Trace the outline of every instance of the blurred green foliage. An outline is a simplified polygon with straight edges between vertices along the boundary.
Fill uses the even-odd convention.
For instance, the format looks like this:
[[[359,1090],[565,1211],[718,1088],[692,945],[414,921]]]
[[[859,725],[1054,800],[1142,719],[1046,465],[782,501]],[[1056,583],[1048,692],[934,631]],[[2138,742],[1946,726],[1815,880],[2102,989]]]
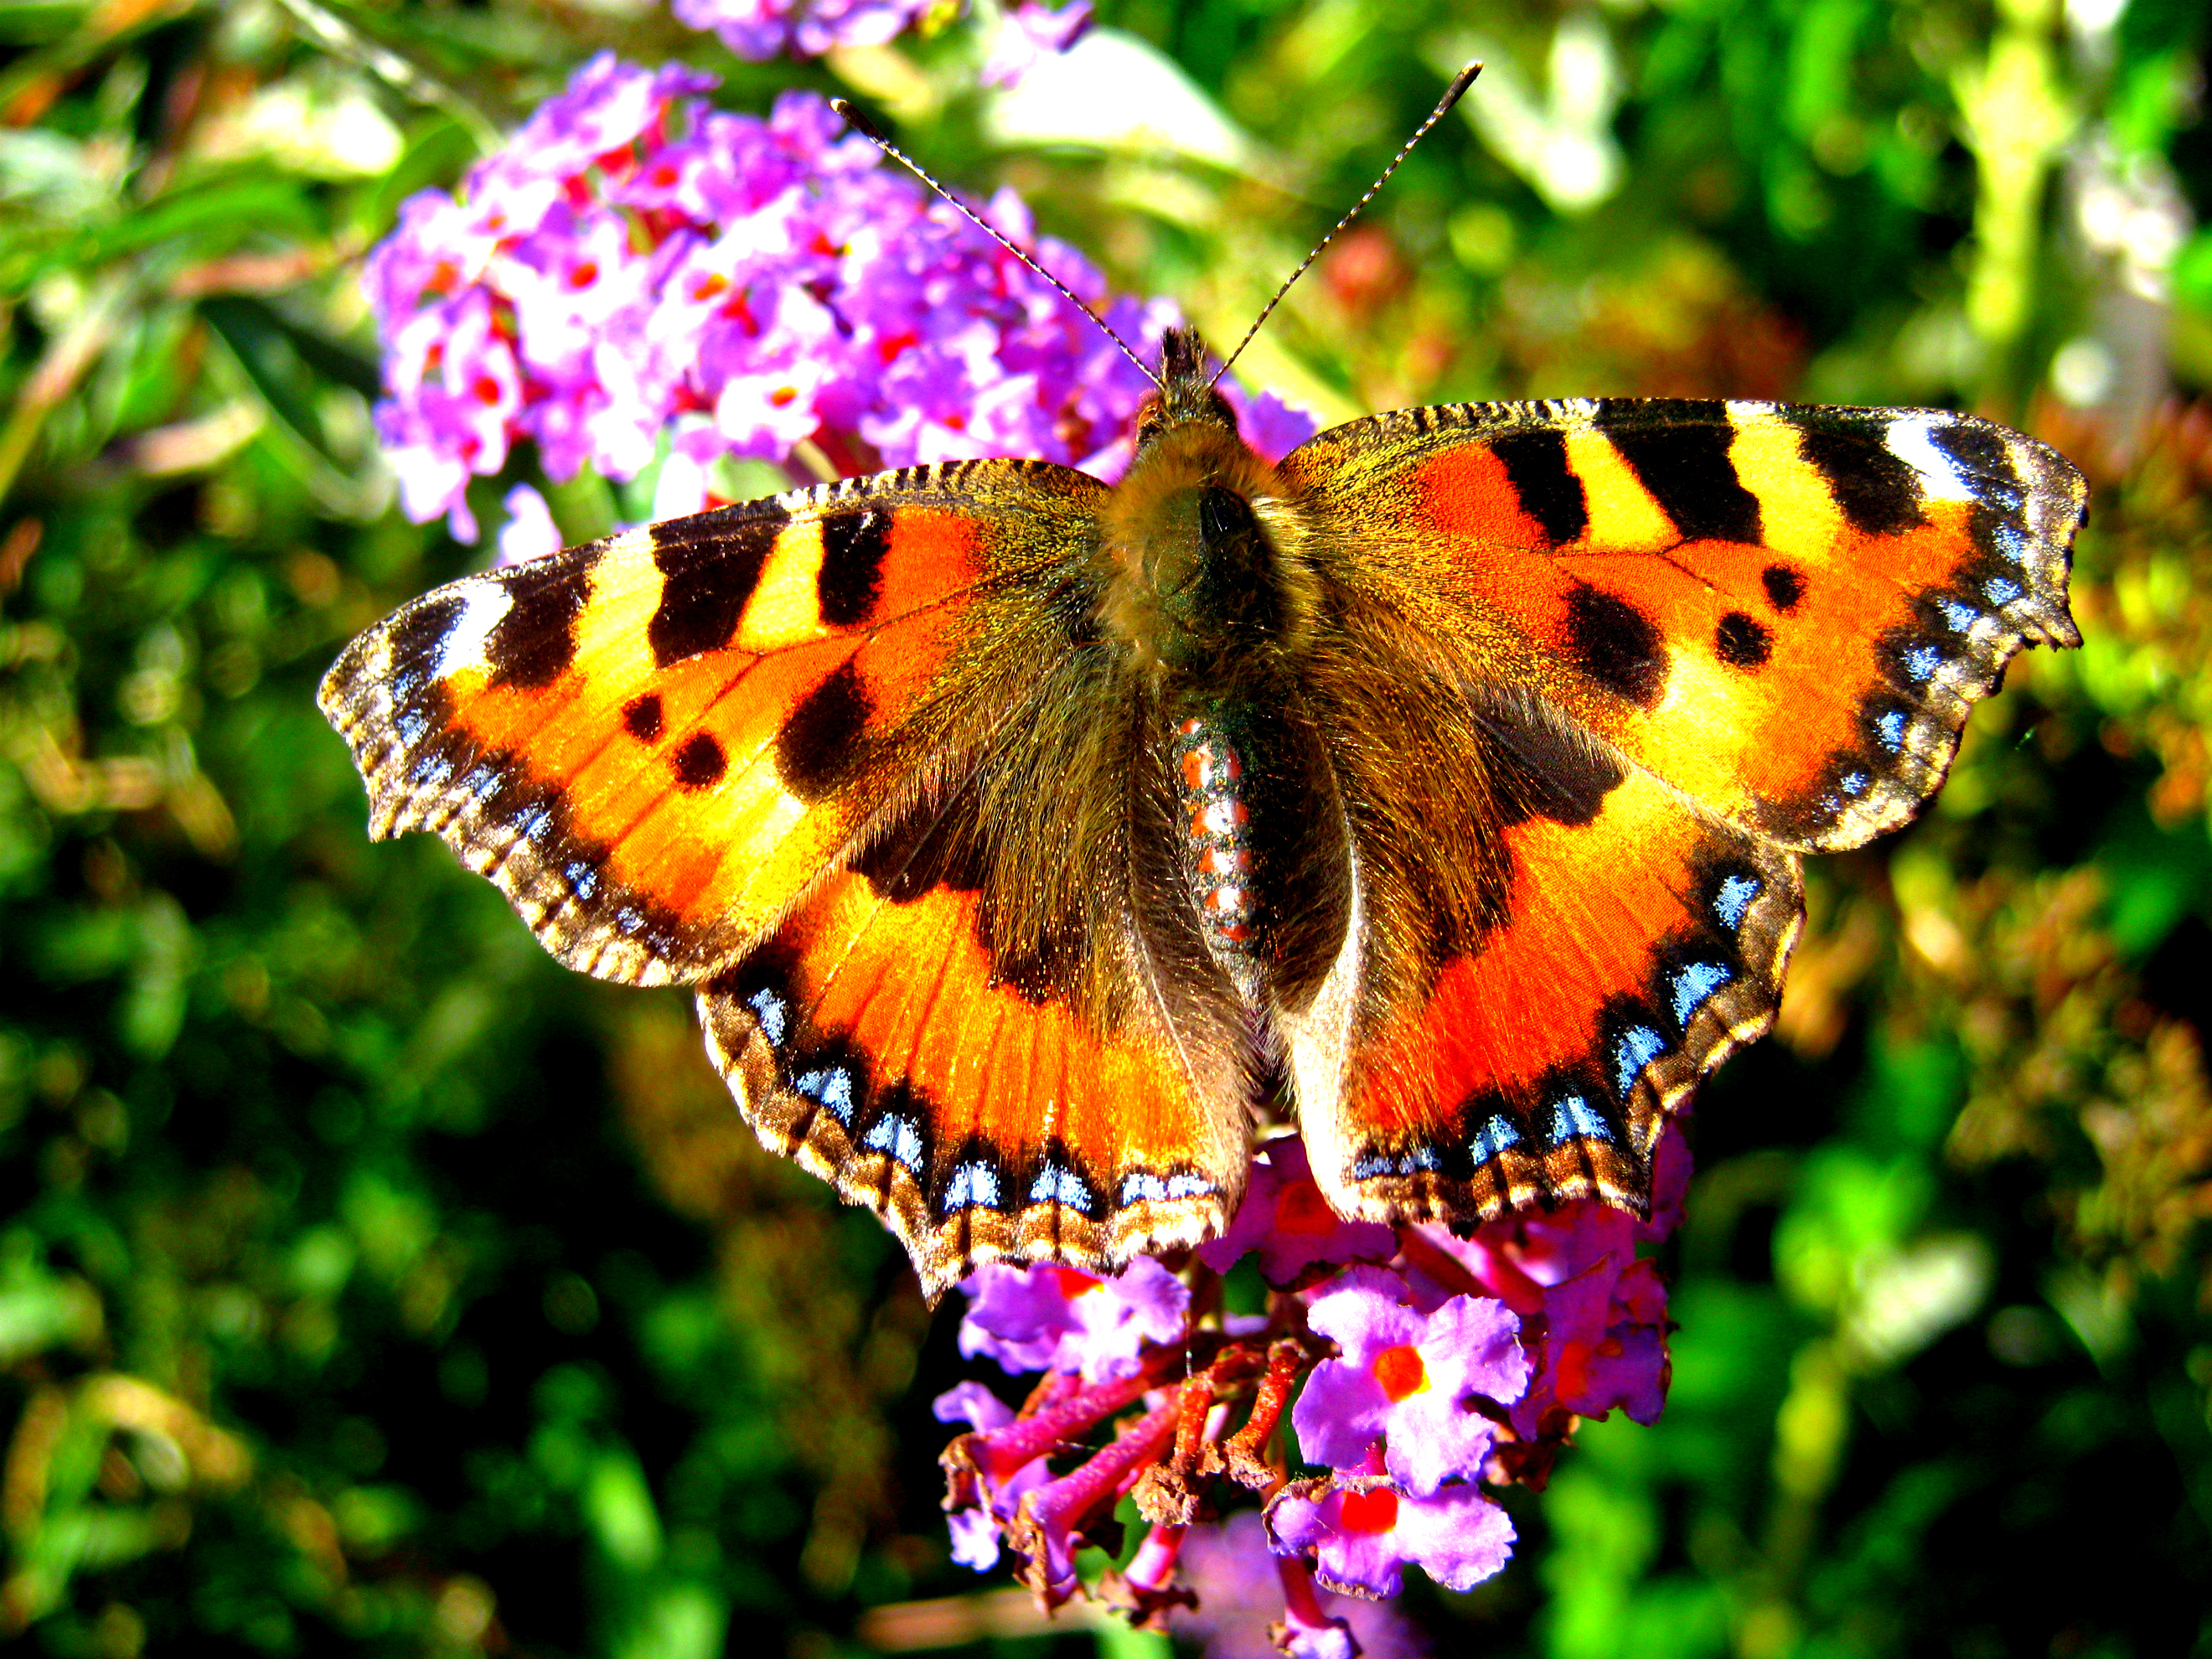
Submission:
[[[714,66],[739,107],[793,83],[853,90],[968,189],[1008,182],[1132,290],[1170,293],[1226,342],[1473,53],[1486,76],[1253,346],[1250,373],[1334,416],[1425,399],[1617,392],[1964,404],[2029,426],[2091,471],[2096,520],[2078,550],[2079,653],[2020,662],[1928,820],[1812,871],[1811,918],[1777,1037],[1730,1064],[1701,1103],[1692,1219],[1674,1245],[1676,1381],[1661,1425],[1590,1425],[1546,1493],[1516,1500],[1521,1557],[1473,1596],[1413,1598],[1442,1645],[1553,1656],[2152,1655],[2212,1651],[2212,128],[2203,123],[2207,15],[2196,0],[1607,0],[1602,4],[1103,0],[1129,83],[1092,109],[980,97],[970,25],[809,65],[740,66],[647,5],[349,0],[8,0],[0,38],[0,1639],[118,1659],[197,1636],[253,1652],[834,1653],[936,1636],[1010,1655],[1127,1638],[1025,1638],[1001,1601],[911,1607],[975,1588],[945,1556],[927,1401],[960,1366],[880,1231],[748,1144],[673,997],[609,991],[555,969],[491,892],[425,841],[371,848],[356,781],[310,697],[337,645],[389,606],[483,556],[398,519],[368,428],[376,367],[352,272],[408,193],[458,171],[599,46]],[[564,517],[611,510],[588,480],[561,496]]]

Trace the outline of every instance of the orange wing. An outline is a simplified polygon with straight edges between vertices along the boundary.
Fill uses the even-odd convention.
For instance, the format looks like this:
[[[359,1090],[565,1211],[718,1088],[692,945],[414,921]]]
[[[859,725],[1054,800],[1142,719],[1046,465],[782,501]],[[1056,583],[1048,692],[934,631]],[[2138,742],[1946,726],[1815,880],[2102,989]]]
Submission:
[[[556,958],[609,980],[696,983],[710,1048],[757,1133],[889,1218],[936,1294],[977,1261],[1004,1253],[1108,1269],[1139,1249],[1195,1243],[1226,1224],[1247,1164],[1252,1043],[1162,861],[1173,846],[1156,768],[1142,767],[1144,696],[1093,634],[1097,481],[1043,464],[1000,460],[903,470],[656,525],[426,594],[353,642],[326,678],[320,699],[368,781],[374,836],[429,829],[500,887]]]
[[[1636,400],[1438,408],[1378,416],[1316,437],[1282,465],[1313,514],[1338,623],[1309,688],[1333,742],[1358,881],[1358,921],[1322,994],[1285,1023],[1302,1119],[1323,1188],[1347,1215],[1469,1219],[1530,1200],[1594,1194],[1638,1210],[1648,1201],[1650,1150],[1706,1071],[1770,1024],[1802,914],[1795,852],[1851,846],[1906,820],[1942,781],[1968,711],[2023,642],[2076,643],[2064,596],[2069,550],[2086,497],[2078,473],[2045,446],[1971,417],[1934,412]]]

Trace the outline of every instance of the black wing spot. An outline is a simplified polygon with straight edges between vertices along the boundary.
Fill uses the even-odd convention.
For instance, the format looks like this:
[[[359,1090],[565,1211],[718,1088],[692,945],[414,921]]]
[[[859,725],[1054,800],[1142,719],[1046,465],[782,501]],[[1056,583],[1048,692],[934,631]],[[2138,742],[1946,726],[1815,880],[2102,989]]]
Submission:
[[[656,740],[662,732],[664,717],[661,698],[655,693],[646,693],[632,700],[623,708],[622,718],[625,730],[635,738],[647,744]]]
[[[856,626],[870,614],[880,594],[882,564],[890,545],[891,514],[872,508],[860,514],[835,516],[823,520],[823,557],[816,576],[820,618],[825,626],[841,629]]]
[[[1801,574],[1789,566],[1777,564],[1766,567],[1762,573],[1762,584],[1769,601],[1777,611],[1786,614],[1793,611],[1803,595],[1805,584]]]
[[[727,757],[720,743],[710,733],[698,731],[678,747],[670,763],[678,785],[688,790],[700,790],[719,782],[727,770]]]
[[[1735,434],[1723,403],[1711,400],[1605,400],[1600,402],[1595,421],[1686,540],[1712,539],[1755,544],[1762,540],[1759,501],[1741,482],[1729,453]]]
[[[1568,595],[1568,647],[1576,663],[1590,678],[1613,693],[1646,708],[1656,706],[1664,689],[1668,665],[1667,653],[1657,628],[1644,613],[1617,596],[1584,584],[1577,586]]]
[[[1739,668],[1754,670],[1765,665],[1771,655],[1771,637],[1766,627],[1743,611],[1725,614],[1715,631],[1715,647],[1723,661]]]
[[[731,520],[707,514],[652,526],[653,561],[665,579],[661,598],[647,628],[647,639],[659,668],[729,645],[776,538],[789,520],[781,512],[773,516]]]
[[[810,805],[829,797],[854,769],[857,746],[873,710],[855,666],[848,659],[805,696],[784,721],[775,741],[778,775],[794,795]]]
[[[503,583],[510,605],[485,637],[485,658],[491,669],[490,684],[532,689],[549,685],[568,670],[575,655],[575,625],[588,594],[588,575],[592,559],[537,561],[517,567]]]
[[[1582,538],[1589,523],[1585,488],[1569,464],[1564,434],[1557,430],[1534,429],[1509,433],[1491,441],[1491,448],[1503,465],[1523,511],[1539,525],[1554,545],[1563,545]]]

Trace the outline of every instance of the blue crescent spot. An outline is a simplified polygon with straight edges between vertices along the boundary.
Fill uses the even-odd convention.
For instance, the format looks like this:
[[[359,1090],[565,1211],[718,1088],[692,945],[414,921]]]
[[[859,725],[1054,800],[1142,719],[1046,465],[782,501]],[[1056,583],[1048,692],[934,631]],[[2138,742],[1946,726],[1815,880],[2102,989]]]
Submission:
[[[1937,608],[1952,630],[1961,635],[1969,633],[1980,615],[1971,607],[1953,599],[1945,598],[1937,601]]]
[[[496,772],[488,766],[479,765],[465,776],[462,785],[463,791],[475,799],[479,805],[486,804],[497,792],[501,780]]]
[[[563,872],[575,896],[584,900],[591,899],[598,889],[599,873],[596,868],[588,863],[579,860],[571,862],[564,866]]]
[[[408,774],[408,781],[412,787],[420,789],[441,787],[452,777],[453,763],[449,757],[434,750],[418,757]]]
[[[2029,547],[2028,539],[2017,526],[2002,523],[1995,530],[1992,539],[2001,556],[2017,564],[2027,563]]]
[[[1614,1054],[1616,1091],[1622,1100],[1626,1101],[1638,1076],[1650,1061],[1665,1050],[1666,1043],[1659,1033],[1645,1025],[1630,1028],[1617,1042]]]
[[[1120,1204],[1124,1206],[1140,1201],[1173,1201],[1206,1195],[1215,1190],[1212,1183],[1198,1176],[1186,1172],[1163,1176],[1154,1172],[1139,1170],[1125,1176],[1121,1188]]]
[[[873,1125],[863,1139],[863,1146],[870,1150],[888,1153],[894,1160],[913,1171],[920,1170],[922,1143],[918,1126],[909,1119],[895,1115],[886,1115]]]
[[[429,731],[429,721],[419,708],[403,707],[393,715],[392,725],[405,745],[410,748],[418,744]]]
[[[623,906],[615,912],[612,919],[617,930],[626,935],[636,934],[645,927],[645,919],[641,912],[630,906]]]
[[[1486,1164],[1521,1142],[1522,1135],[1515,1124],[1503,1114],[1494,1114],[1480,1127],[1470,1143],[1470,1153],[1476,1164]]]
[[[1000,1182],[997,1171],[988,1164],[978,1160],[957,1166],[947,1186],[942,1206],[946,1212],[969,1207],[999,1208],[1000,1202]]]
[[[2008,579],[1993,577],[1984,582],[1983,591],[1984,595],[1993,605],[2002,606],[2009,605],[2021,597],[2024,590],[2017,584]]]
[[[1553,1145],[1562,1145],[1573,1139],[1585,1139],[1610,1143],[1614,1138],[1612,1129],[1580,1094],[1569,1096],[1553,1104],[1548,1138]]]
[[[1355,1162],[1352,1173],[1355,1181],[1381,1176],[1410,1176],[1419,1171],[1433,1171],[1441,1167],[1441,1158],[1435,1148],[1422,1144],[1403,1153],[1370,1152]]]
[[[764,988],[747,1000],[747,1004],[757,1014],[763,1034],[771,1047],[781,1047],[786,1036],[787,1012],[786,1003],[771,990]]]
[[[1907,718],[1903,710],[1891,709],[1881,715],[1875,723],[1877,733],[1883,745],[1893,752],[1901,751]]]
[[[1855,799],[1864,793],[1870,783],[1869,776],[1862,770],[1854,769],[1843,775],[1838,781],[1843,794],[1848,798]]]
[[[1033,1204],[1055,1203],[1086,1215],[1091,1212],[1095,1200],[1086,1184],[1073,1171],[1048,1163],[1041,1171],[1030,1188],[1029,1201]]]
[[[1732,874],[1724,878],[1713,901],[1714,914],[1723,926],[1732,932],[1739,927],[1749,907],[1762,890],[1763,884],[1759,879]]]
[[[822,1104],[841,1121],[850,1127],[854,1105],[852,1081],[849,1073],[842,1067],[830,1069],[810,1071],[794,1079],[793,1085],[795,1091]]]
[[[1710,962],[1695,962],[1684,966],[1673,975],[1669,985],[1672,1009],[1677,1027],[1686,1028],[1692,1016],[1709,1000],[1715,991],[1732,980],[1732,971],[1724,964]]]
[[[1942,664],[1942,654],[1933,647],[1923,645],[1912,647],[1905,654],[1904,664],[1908,677],[1917,683],[1924,683],[1933,678]]]

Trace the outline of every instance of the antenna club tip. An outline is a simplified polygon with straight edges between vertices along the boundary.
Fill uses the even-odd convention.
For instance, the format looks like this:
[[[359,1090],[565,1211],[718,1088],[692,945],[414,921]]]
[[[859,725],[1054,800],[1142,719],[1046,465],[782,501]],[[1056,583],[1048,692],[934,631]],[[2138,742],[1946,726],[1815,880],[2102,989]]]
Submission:
[[[833,111],[850,126],[863,136],[880,145],[885,142],[883,135],[872,121],[848,100],[842,97],[833,97],[829,101]]]

